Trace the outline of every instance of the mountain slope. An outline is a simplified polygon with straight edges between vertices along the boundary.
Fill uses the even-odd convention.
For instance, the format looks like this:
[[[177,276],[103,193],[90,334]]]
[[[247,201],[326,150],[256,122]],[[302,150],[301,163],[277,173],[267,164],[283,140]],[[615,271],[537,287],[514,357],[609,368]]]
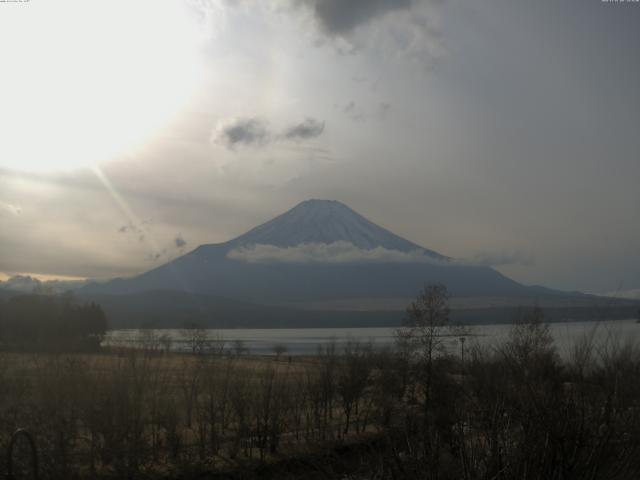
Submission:
[[[232,299],[267,304],[352,298],[395,297],[412,298],[424,283],[444,282],[454,296],[475,296],[482,295],[507,296],[516,295],[533,296],[541,294],[539,290],[523,286],[488,267],[465,265],[406,240],[376,225],[338,201],[310,200],[228,242],[201,246],[172,262],[133,278],[114,280],[105,284],[88,286],[80,290],[86,294],[124,294],[154,290],[169,290],[222,296]],[[309,244],[328,248],[322,255],[332,255],[331,245],[347,246],[351,257],[328,258],[324,261],[306,261],[306,249]],[[275,258],[243,259],[232,253],[266,246],[272,255],[274,251],[278,254]],[[292,250],[297,254],[293,260],[287,259]]]

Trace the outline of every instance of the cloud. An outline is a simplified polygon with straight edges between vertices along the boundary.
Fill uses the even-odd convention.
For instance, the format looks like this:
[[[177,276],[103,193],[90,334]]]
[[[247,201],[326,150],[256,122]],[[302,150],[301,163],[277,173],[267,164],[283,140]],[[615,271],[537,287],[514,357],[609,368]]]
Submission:
[[[11,277],[1,284],[0,286],[4,289],[10,290],[18,292],[23,292],[30,293],[37,289],[41,286],[41,282],[36,278],[26,275],[16,275]]]
[[[467,261],[468,264],[480,266],[488,266],[495,267],[509,265],[522,265],[529,266],[534,264],[534,258],[533,254],[519,251],[514,252],[486,253],[477,254]]]
[[[80,287],[88,283],[88,280],[48,280],[44,281],[29,275],[13,275],[4,282],[0,282],[0,288],[16,292],[25,293],[52,294],[56,294]]]
[[[167,249],[162,249],[164,250],[147,253],[144,258],[145,258],[145,261],[150,262],[156,262],[163,258],[167,253]]]
[[[352,100],[341,107],[342,112],[353,121],[358,122],[366,122],[372,119],[375,119],[381,121],[385,120],[391,109],[391,105],[387,102],[379,102],[376,108],[367,112],[357,105],[355,101]]]
[[[219,122],[212,137],[214,142],[224,146],[233,151],[237,146],[251,146],[256,147],[265,146],[276,141],[298,141],[311,139],[320,136],[323,132],[325,127],[325,123],[309,116],[303,121],[286,129],[281,133],[272,133],[267,122],[257,117],[250,118],[235,118],[229,119]]]
[[[396,10],[408,9],[412,5],[412,0],[307,0],[307,4],[312,7],[315,17],[323,29],[328,33],[334,35],[341,35],[348,34],[359,26],[367,23],[375,18]]]
[[[22,209],[19,206],[12,204],[0,201],[0,212],[2,211],[7,212],[13,215],[19,215],[22,213]]]
[[[378,247],[371,249],[361,249],[348,242],[338,241],[329,244],[319,243],[306,243],[291,247],[282,248],[272,245],[259,244],[233,249],[227,253],[227,258],[250,263],[296,263],[300,264],[313,263],[348,263],[371,262],[381,263],[394,262],[404,262],[408,263],[419,262],[439,264],[445,264],[446,262],[426,255],[420,250],[405,252]]]
[[[380,102],[378,106],[376,113],[376,115],[380,120],[384,120],[388,115],[391,109],[391,105],[387,102]]]
[[[142,242],[145,240],[145,236],[148,230],[148,228],[151,224],[151,220],[145,220],[137,224],[131,222],[122,226],[118,228],[118,233],[127,234],[133,234],[137,235],[138,241]]]
[[[603,294],[605,296],[615,298],[629,299],[636,300],[640,300],[640,288],[638,289],[627,290],[621,291],[623,290],[614,291]]]
[[[170,245],[165,244],[165,248],[161,248],[153,242],[152,250],[148,252],[144,255],[144,260],[147,262],[169,261],[177,255],[181,255],[188,243],[183,237],[182,233],[179,233],[173,237]]]
[[[430,69],[446,52],[440,27],[440,6],[445,0],[304,0],[300,3],[311,11],[314,20],[324,35],[332,40],[339,53],[351,54],[361,51],[375,52],[384,57],[403,57],[425,69]]]
[[[225,146],[231,150],[238,146],[258,146],[263,145],[269,142],[271,137],[267,122],[255,116],[251,118],[235,118],[224,121],[218,124],[214,136],[214,141]]]
[[[283,137],[288,140],[303,140],[318,137],[323,133],[326,124],[313,118],[306,118],[304,121],[285,130]]]
[[[184,239],[181,233],[180,233],[175,237],[174,242],[176,248],[182,250],[187,244],[187,243]]]
[[[352,100],[343,106],[342,110],[351,120],[358,121],[364,121],[367,119],[365,114],[360,110],[357,107],[356,103]]]
[[[492,267],[513,264],[529,265],[534,262],[531,255],[518,252],[509,254],[477,255],[470,259],[435,258],[425,254],[421,249],[407,252],[378,247],[371,249],[361,249],[349,242],[339,241],[329,244],[321,243],[306,243],[290,247],[279,247],[272,245],[259,244],[248,246],[239,247],[228,252],[227,258],[248,263],[291,263],[298,264],[321,263],[329,264],[348,263],[424,263],[442,266],[473,267]]]

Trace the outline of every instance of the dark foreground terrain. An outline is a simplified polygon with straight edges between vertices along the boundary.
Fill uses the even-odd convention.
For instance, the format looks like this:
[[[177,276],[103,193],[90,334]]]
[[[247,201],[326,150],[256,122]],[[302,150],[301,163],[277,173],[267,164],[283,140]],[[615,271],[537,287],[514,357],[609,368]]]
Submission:
[[[394,351],[379,352],[355,342],[338,351],[330,345],[310,358],[280,356],[272,358],[246,356],[239,351],[209,349],[207,354],[181,355],[165,351],[158,339],[148,336],[144,349],[86,354],[40,353],[4,353],[0,358],[0,447],[4,453],[11,433],[18,427],[27,428],[35,436],[40,462],[41,479],[147,478],[312,479],[376,478],[385,479],[634,479],[640,475],[640,353],[637,347],[613,337],[596,349],[588,336],[576,345],[568,361],[560,361],[545,325],[535,320],[515,325],[508,342],[485,352],[463,342],[458,356],[439,355],[439,338],[427,324],[407,330]],[[18,473],[29,474],[24,443],[20,442],[15,453]]]

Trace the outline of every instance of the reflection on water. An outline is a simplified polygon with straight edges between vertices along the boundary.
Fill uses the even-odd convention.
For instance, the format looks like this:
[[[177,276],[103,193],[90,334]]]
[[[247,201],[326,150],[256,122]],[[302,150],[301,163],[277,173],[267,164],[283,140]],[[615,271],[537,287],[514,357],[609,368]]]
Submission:
[[[311,329],[213,329],[202,332],[206,334],[203,339],[204,348],[218,351],[222,348],[232,350],[240,344],[251,354],[266,355],[275,354],[275,346],[285,346],[287,354],[298,355],[316,354],[318,346],[332,342],[337,343],[338,349],[348,341],[370,342],[375,347],[390,346],[394,341],[395,328],[329,328]],[[640,342],[640,325],[634,320],[618,320],[604,322],[571,322],[550,324],[550,329],[559,353],[563,356],[568,355],[575,342],[587,336],[592,336],[597,347],[610,342]],[[142,347],[146,345],[161,349],[165,347],[177,351],[191,351],[193,342],[187,338],[193,334],[179,329],[147,330],[124,329],[110,331],[103,345],[113,346]],[[475,343],[485,346],[497,345],[508,337],[512,325],[483,325],[466,327],[466,349]],[[446,338],[445,342],[451,350],[459,348],[461,335],[451,335]]]

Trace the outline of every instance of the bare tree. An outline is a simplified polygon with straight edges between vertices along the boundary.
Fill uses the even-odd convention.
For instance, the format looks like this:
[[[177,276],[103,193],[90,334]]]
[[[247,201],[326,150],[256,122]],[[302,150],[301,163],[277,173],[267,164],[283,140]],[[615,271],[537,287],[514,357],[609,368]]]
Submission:
[[[275,353],[277,362],[280,358],[280,356],[287,352],[287,349],[286,345],[282,344],[275,344],[273,347],[273,352]]]
[[[232,341],[233,352],[234,352],[236,356],[242,356],[243,354],[247,354],[249,350],[247,347],[245,342],[241,339],[236,339]]]
[[[191,353],[195,355],[204,353],[207,347],[209,339],[207,330],[199,324],[195,323],[190,323],[185,325],[181,332],[183,341]]]
[[[449,295],[446,286],[439,284],[426,285],[407,309],[406,316],[402,327],[396,331],[396,339],[401,351],[406,351],[417,367],[417,378],[423,389],[423,397],[425,412],[429,405],[433,375],[433,365],[435,356],[439,353],[443,353],[445,349],[442,336],[450,326],[449,309],[448,303]]]
[[[208,346],[209,352],[213,355],[220,356],[224,353],[226,345],[226,341],[222,334],[218,332],[217,331],[213,338],[208,341]]]
[[[348,434],[351,422],[352,413],[358,414],[359,405],[368,383],[371,370],[370,348],[366,348],[356,341],[348,341],[344,348],[343,363],[338,371],[337,378],[337,391],[341,401],[345,418],[345,425],[343,433]]]
[[[168,333],[164,333],[159,337],[159,341],[163,348],[165,352],[166,353],[170,352],[173,344],[173,338]]]
[[[199,360],[195,361],[188,357],[183,357],[180,372],[178,376],[178,383],[183,396],[186,420],[187,427],[192,427],[193,413],[197,405],[197,401],[202,387],[202,378],[204,367],[204,362]]]

